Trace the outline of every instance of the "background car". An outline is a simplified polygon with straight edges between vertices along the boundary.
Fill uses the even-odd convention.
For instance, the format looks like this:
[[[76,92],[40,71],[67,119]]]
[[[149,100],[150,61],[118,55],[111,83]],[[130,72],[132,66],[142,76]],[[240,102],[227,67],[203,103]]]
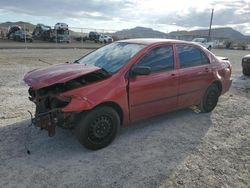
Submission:
[[[250,54],[247,55],[242,58],[242,71],[244,75],[246,75],[250,76]]]
[[[35,121],[38,127],[48,130],[50,136],[55,135],[55,126],[61,126],[65,128],[74,128],[77,136],[81,144],[90,149],[95,150],[105,147],[113,141],[121,125],[126,125],[132,122],[158,115],[168,112],[192,106],[197,106],[201,112],[209,113],[216,107],[219,96],[228,91],[232,83],[231,76],[231,71],[232,67],[227,58],[221,57],[217,57],[212,53],[199,45],[184,41],[161,39],[131,39],[116,42],[106,45],[75,61],[74,63],[68,63],[52,66],[48,68],[36,69],[27,73],[23,80],[30,86],[29,93],[29,99],[36,104],[36,108]]]
[[[26,31],[23,30],[19,30],[15,32],[13,36],[13,39],[17,41],[25,41],[26,40],[28,42],[32,42],[33,40],[31,35]]]
[[[54,27],[55,30],[66,29],[68,29],[68,25],[65,23],[56,23]]]
[[[92,41],[98,42],[100,35],[98,32],[90,31],[92,32],[89,32],[88,39],[90,40],[94,40]]]
[[[111,36],[105,35],[100,35],[99,40],[99,42],[106,44],[107,43],[112,43],[113,42],[113,38]]]
[[[14,33],[17,31],[22,29],[21,26],[17,25],[11,25],[13,26],[9,26],[8,31],[6,35],[8,39],[13,39]]]
[[[195,38],[191,41],[197,43],[203,46],[209,50],[211,50],[214,45],[214,43],[212,42],[208,42],[206,38]]]

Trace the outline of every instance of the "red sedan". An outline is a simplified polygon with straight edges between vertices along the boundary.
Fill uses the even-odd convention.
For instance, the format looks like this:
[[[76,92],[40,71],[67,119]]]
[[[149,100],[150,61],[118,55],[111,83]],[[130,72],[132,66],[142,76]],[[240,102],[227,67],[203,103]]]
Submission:
[[[90,149],[100,149],[110,144],[115,137],[120,126],[129,124],[131,122],[154,116],[168,112],[192,106],[198,106],[202,112],[210,112],[216,107],[219,96],[223,94],[229,90],[231,83],[231,65],[226,58],[219,58],[201,46],[185,41],[161,39],[132,39],[115,42],[100,48],[72,63],[60,64],[46,68],[33,70],[25,75],[24,80],[30,87],[29,92],[30,96],[30,100],[36,104],[36,112],[34,120],[35,124],[40,127],[48,130],[50,136],[55,135],[55,128],[57,125],[67,128],[74,128],[81,144]]]

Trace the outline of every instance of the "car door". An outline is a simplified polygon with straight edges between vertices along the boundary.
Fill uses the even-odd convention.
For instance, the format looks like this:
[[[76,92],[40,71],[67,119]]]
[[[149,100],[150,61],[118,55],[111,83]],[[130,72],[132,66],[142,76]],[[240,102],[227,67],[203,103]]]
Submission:
[[[204,93],[208,86],[211,82],[213,78],[213,74],[211,69],[211,65],[209,60],[205,53],[199,48],[192,45],[182,44],[176,45],[177,53],[177,57],[179,65],[179,88],[178,107],[181,108],[199,104]]]
[[[163,113],[175,109],[177,105],[178,75],[175,69],[175,65],[173,49],[172,45],[165,45],[163,46],[159,46],[152,49],[137,63],[133,66],[145,66],[151,68],[151,73],[148,75],[142,75],[130,76],[129,81],[129,97],[130,117],[131,121],[137,120]]]

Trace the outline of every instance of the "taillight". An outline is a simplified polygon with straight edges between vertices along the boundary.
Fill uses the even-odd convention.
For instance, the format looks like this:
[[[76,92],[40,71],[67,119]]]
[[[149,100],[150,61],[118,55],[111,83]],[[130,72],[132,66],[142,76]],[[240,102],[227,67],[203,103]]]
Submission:
[[[227,67],[229,70],[231,75],[232,71],[232,66],[230,62],[228,62],[230,61],[226,62]]]

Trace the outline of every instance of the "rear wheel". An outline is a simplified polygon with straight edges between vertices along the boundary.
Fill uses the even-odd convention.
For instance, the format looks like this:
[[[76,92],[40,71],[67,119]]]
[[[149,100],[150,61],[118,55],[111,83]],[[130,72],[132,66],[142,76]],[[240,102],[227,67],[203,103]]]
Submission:
[[[199,110],[200,108],[201,112],[205,112],[206,113],[210,112],[216,107],[218,100],[220,94],[219,89],[216,84],[213,84],[209,86],[206,91],[204,95],[200,105],[199,106]]]
[[[114,139],[118,131],[120,124],[120,119],[118,114],[114,109],[110,107],[104,106],[105,107],[101,107],[97,108],[82,116],[77,124],[76,130],[76,134],[81,144],[87,148],[93,150],[95,150],[103,148],[109,145]]]

